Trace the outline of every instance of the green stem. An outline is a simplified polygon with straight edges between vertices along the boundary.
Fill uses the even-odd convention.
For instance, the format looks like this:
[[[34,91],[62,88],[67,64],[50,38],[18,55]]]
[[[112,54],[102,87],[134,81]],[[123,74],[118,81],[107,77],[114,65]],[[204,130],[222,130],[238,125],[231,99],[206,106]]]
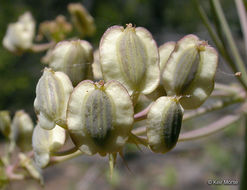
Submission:
[[[79,150],[71,154],[65,156],[53,157],[50,159],[50,162],[47,167],[52,165],[56,165],[55,164],[63,162],[76,157],[83,154],[84,153]]]
[[[233,71],[236,72],[237,72],[237,70],[236,66],[227,52],[227,51],[224,46],[222,42],[215,33],[205,12],[201,5],[199,4],[198,0],[195,0],[196,5],[197,9],[198,12],[201,19],[203,23],[207,29],[211,37],[214,42],[220,53],[229,64]]]
[[[130,137],[128,140],[129,143],[133,143],[137,145],[140,144],[146,146],[148,146],[148,143],[146,138],[142,137],[140,137],[132,133],[131,132]]]
[[[183,122],[185,121],[201,115],[207,113],[221,109],[222,109],[230,105],[231,105],[242,102],[246,99],[246,97],[245,93],[241,93],[237,95],[239,96],[234,96],[224,100],[220,100],[211,105],[207,107],[202,107],[192,111],[185,113],[183,117]],[[143,127],[136,128],[132,130],[132,132],[133,134],[138,136],[145,135],[146,131],[146,126],[141,126]]]
[[[246,98],[244,93],[242,96],[226,98],[225,100],[218,100],[213,103],[213,104],[206,107],[202,107],[192,111],[188,112],[184,114],[183,121],[185,121],[201,115],[207,113],[224,108],[230,105],[242,102],[244,102]]]
[[[242,172],[240,184],[240,188],[238,189],[242,190],[246,190],[247,188],[247,179],[246,181],[247,177],[247,116],[245,116],[245,130],[244,128],[245,132],[244,145],[244,157],[242,169]]]
[[[240,23],[241,27],[244,40],[245,46],[245,51],[247,54],[247,17],[244,5],[242,0],[235,0],[235,2],[238,12]]]
[[[215,8],[216,14],[220,23],[223,31],[226,37],[226,39],[229,45],[229,47],[231,51],[236,65],[238,70],[242,73],[242,77],[239,77],[239,78],[242,82],[244,88],[247,90],[247,74],[245,66],[243,61],[240,55],[232,35],[228,24],[225,17],[220,3],[219,0],[212,0],[212,2]]]
[[[58,152],[52,152],[51,155],[54,156],[65,156],[73,153],[77,151],[79,149],[77,147],[74,147],[70,148],[70,149]]]

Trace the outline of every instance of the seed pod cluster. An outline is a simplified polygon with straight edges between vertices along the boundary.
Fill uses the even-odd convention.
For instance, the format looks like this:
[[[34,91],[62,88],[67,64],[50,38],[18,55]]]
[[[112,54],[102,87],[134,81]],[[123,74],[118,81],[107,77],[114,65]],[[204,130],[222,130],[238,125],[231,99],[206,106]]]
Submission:
[[[194,109],[198,107],[208,98],[212,91],[214,87],[214,79],[218,62],[218,57],[217,53],[214,48],[210,47],[205,41],[200,41],[197,36],[193,35],[187,35],[175,44],[170,42],[164,45],[160,48],[161,60],[160,62],[162,70],[162,81],[165,89],[168,95],[171,96],[175,95],[178,96],[182,96],[180,102],[184,109]]]
[[[76,146],[83,152],[90,155],[97,153],[104,155],[108,153],[120,152],[127,140],[133,123],[133,108],[131,100],[126,90],[119,82],[111,81],[105,84],[101,80],[98,84],[91,81],[83,81],[74,89],[69,100],[67,116],[67,123],[70,135]]]
[[[40,127],[46,129],[50,129],[54,128],[56,124],[66,128],[66,113],[68,100],[71,93],[73,89],[73,87],[67,75],[62,72],[55,72],[48,68],[45,68],[44,72],[42,76],[38,82],[36,89],[36,97],[34,103],[34,107],[37,113],[38,118]]]
[[[182,122],[183,114],[183,109],[181,105],[179,103],[177,98],[173,97],[159,97],[151,107],[148,113],[147,118],[147,136],[149,145],[152,150],[152,151],[160,153],[165,153],[171,149],[175,146],[178,140],[179,135]]]
[[[148,101],[155,101],[150,107],[147,117],[147,142],[152,151],[160,153],[165,153],[173,148],[177,143],[182,123],[184,109],[193,109],[199,107],[210,95],[214,86],[214,76],[217,68],[218,58],[216,51],[205,42],[200,40],[194,35],[189,35],[178,41],[165,43],[158,49],[152,36],[146,29],[128,24],[126,28],[119,26],[113,26],[105,32],[101,40],[99,50],[95,55],[99,55],[99,59],[95,59],[94,68],[94,76],[97,80],[103,78],[106,82],[101,81],[97,82],[86,80],[93,61],[93,53],[92,46],[87,42],[82,40],[61,42],[52,51],[49,61],[50,69],[46,68],[36,88],[36,97],[34,105],[38,115],[38,123],[33,136],[33,145],[37,161],[43,168],[49,161],[50,153],[64,144],[65,132],[60,126],[68,130],[69,135],[77,148],[84,153],[90,155],[99,154],[103,157],[107,154],[116,156],[118,152],[121,152],[129,137],[136,137],[130,133],[134,122],[134,110],[133,105],[137,105],[137,99],[140,94]],[[138,139],[146,146],[146,140]],[[71,85],[70,78],[75,88]],[[57,136],[60,132],[61,137]],[[160,84],[160,76],[162,80]]]

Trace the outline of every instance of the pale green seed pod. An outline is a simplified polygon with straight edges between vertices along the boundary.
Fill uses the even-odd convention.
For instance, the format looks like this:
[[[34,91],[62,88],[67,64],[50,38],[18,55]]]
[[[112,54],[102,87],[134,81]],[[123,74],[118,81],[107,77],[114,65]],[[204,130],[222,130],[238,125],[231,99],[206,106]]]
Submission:
[[[170,57],[170,56],[174,50],[176,46],[176,42],[170,41],[172,42],[167,42],[159,47],[160,63],[160,69],[161,73],[162,73],[167,62]]]
[[[14,52],[18,52],[29,49],[32,46],[33,42],[32,43],[35,33],[35,22],[31,14],[32,13],[27,12],[22,15],[21,15],[16,23],[12,23],[8,25],[7,33],[6,34],[3,39],[3,46],[10,51]]]
[[[133,107],[130,96],[124,87],[118,81],[111,81],[105,84],[101,80],[98,84],[88,80],[80,83],[73,91],[69,100],[67,116],[67,123],[70,135],[76,146],[83,152],[89,155],[97,153],[101,155],[105,155],[108,153],[113,153],[121,151],[129,136],[133,123]]]
[[[147,135],[149,146],[152,150],[154,152],[161,153],[165,153],[172,149],[176,144],[177,143],[181,127],[183,115],[183,109],[178,100],[176,97],[161,97],[155,101],[151,107],[148,113],[147,118]]]
[[[210,95],[213,90],[214,86],[214,80],[217,67],[218,63],[218,55],[215,49],[211,47],[204,41],[200,41],[197,36],[193,35],[188,35],[178,41],[175,47],[163,69],[162,74],[162,80],[166,91],[169,96],[175,95],[177,96],[181,96],[180,102],[184,109],[194,109],[200,106]]]
[[[71,16],[73,24],[75,25],[76,29],[80,32],[82,36],[91,36],[95,34],[96,28],[93,17],[89,14],[87,10],[84,8],[82,4],[78,3],[70,3],[68,6],[68,10]]]
[[[99,54],[99,50],[97,50],[99,49],[95,50],[93,54],[94,56],[94,61],[92,65],[93,76],[94,80],[102,80],[103,78],[101,70],[100,61]]]
[[[76,40],[74,41],[63,41],[57,44],[55,48],[52,52],[51,57],[49,62],[49,66],[55,71],[61,71],[68,75],[74,86],[76,86],[78,83],[92,75],[92,70],[91,68],[93,60],[93,49],[90,43],[84,40]]]
[[[11,125],[11,139],[15,141],[17,146],[23,151],[26,151],[31,150],[31,146],[32,136],[34,126],[32,120],[28,114],[24,111],[22,110],[20,110],[16,112]]]
[[[46,130],[42,128],[38,124],[34,129],[33,135],[32,138],[32,144],[34,152],[35,160],[37,166],[41,168],[46,167],[50,160],[50,154],[57,151],[64,145],[66,138],[66,133],[64,129],[57,125],[52,129],[50,130]]]
[[[148,94],[155,90],[159,83],[160,74],[159,65],[159,55],[157,46],[155,41],[152,36],[145,28],[139,27],[135,28],[129,23],[125,29],[121,26],[115,26],[111,27],[106,31],[101,39],[99,51],[100,51],[100,61],[104,80],[108,81],[111,80],[117,80],[123,84],[127,89],[131,96],[134,92],[140,92],[144,94]]]
[[[0,111],[0,130],[5,137],[9,138],[10,133],[11,129],[10,131],[11,122],[10,113],[7,111]]]
[[[62,72],[55,72],[48,68],[45,68],[42,77],[40,78],[36,87],[36,97],[34,103],[34,107],[37,114],[38,119],[40,127],[46,129],[50,129],[54,128],[56,124],[66,128],[66,113],[68,100],[71,93],[73,89],[73,87],[67,75]]]

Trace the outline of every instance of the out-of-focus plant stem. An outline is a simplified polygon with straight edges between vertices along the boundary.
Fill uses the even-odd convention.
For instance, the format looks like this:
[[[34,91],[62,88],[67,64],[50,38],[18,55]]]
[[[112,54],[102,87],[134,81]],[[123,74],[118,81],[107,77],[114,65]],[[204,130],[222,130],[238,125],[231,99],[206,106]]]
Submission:
[[[229,45],[229,48],[233,56],[233,58],[237,67],[238,71],[242,72],[242,76],[238,78],[242,81],[242,83],[244,88],[247,90],[247,74],[246,69],[244,63],[242,59],[235,43],[229,27],[224,14],[220,3],[219,0],[211,0],[213,5],[214,6],[217,18],[218,19],[220,23],[225,36],[227,41]]]
[[[33,44],[33,45],[30,49],[31,52],[36,53],[45,51],[52,47],[57,43],[53,42],[48,42],[50,43],[40,44]]]
[[[236,91],[235,94],[233,94],[226,99],[218,100],[213,104],[209,106],[205,107],[202,107],[192,111],[185,113],[183,117],[183,122],[185,121],[204,114],[207,113],[218,110],[222,109],[230,105],[232,105],[238,103],[244,102],[246,98],[246,94],[244,92],[240,92]],[[144,126],[142,127],[136,128],[132,130],[132,133],[138,136],[140,135],[144,135],[146,131],[146,127]],[[142,113],[145,113],[145,119],[147,114],[150,107],[148,106],[147,108],[137,114],[141,113],[142,118],[144,118],[144,114]],[[235,87],[234,89],[236,89]]]
[[[226,37],[226,39],[230,47],[230,49],[234,58],[234,61],[231,57],[228,51],[225,47],[222,42],[214,31],[206,14],[202,7],[198,1],[199,0],[195,0],[196,7],[201,18],[210,35],[214,42],[220,53],[227,62],[231,68],[235,73],[240,71],[242,74],[242,76],[237,78],[244,88],[247,90],[247,74],[245,66],[234,41],[230,30],[226,20],[224,14],[220,5],[219,0],[211,0],[212,5],[215,10],[216,15],[218,19],[221,24],[222,30],[224,33]]]
[[[243,35],[245,46],[245,51],[247,54],[247,20],[245,8],[242,0],[235,0],[235,2],[238,12],[237,10],[239,17],[240,23]]]
[[[247,179],[246,181],[247,177],[247,115],[245,115],[245,127],[244,125],[245,129],[244,128],[245,132],[244,145],[244,156],[242,168],[242,172],[240,184],[240,190],[246,190],[247,188]]]
[[[230,65],[230,66],[234,72],[237,72],[237,70],[236,66],[229,55],[226,51],[226,50],[223,44],[216,34],[215,33],[205,12],[201,5],[199,4],[198,0],[195,0],[196,7],[200,17],[201,18],[203,23],[207,29],[211,37],[220,53],[223,57]]]
[[[210,124],[205,127],[194,130],[187,132],[184,133],[179,136],[179,141],[186,141],[198,139],[204,137],[206,137],[228,127],[231,124],[239,120],[240,119],[240,115],[229,114],[214,122]]]

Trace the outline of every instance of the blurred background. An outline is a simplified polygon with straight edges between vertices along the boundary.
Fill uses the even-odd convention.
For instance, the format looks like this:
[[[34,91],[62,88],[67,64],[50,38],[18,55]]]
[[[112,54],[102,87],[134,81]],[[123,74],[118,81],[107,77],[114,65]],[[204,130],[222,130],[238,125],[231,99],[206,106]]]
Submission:
[[[164,155],[154,153],[142,147],[142,152],[134,146],[127,146],[124,159],[118,159],[115,172],[112,180],[110,180],[107,159],[96,156],[92,157],[80,157],[44,170],[45,184],[45,189],[73,190],[100,189],[104,190],[111,189],[121,190],[170,189],[213,189],[220,190],[237,189],[237,186],[207,186],[207,179],[223,179],[238,180],[240,175],[240,161],[243,135],[240,121],[219,134],[213,135],[205,139],[182,143],[178,144],[174,150]],[[94,18],[97,29],[95,36],[85,39],[92,43],[94,48],[98,48],[100,38],[106,29],[113,25],[124,25],[128,23],[145,27],[152,33],[159,46],[168,41],[178,40],[185,35],[192,33],[207,41],[214,46],[207,32],[200,19],[192,1],[188,0],[86,0],[79,1],[61,0],[14,0],[10,1],[0,0],[0,41],[2,41],[9,23],[17,21],[18,17],[26,11],[30,11],[35,19],[37,28],[40,22],[55,19],[57,15],[65,15],[69,21],[69,14],[66,6],[71,2],[79,2],[83,4]],[[35,96],[35,87],[44,67],[40,60],[46,53],[25,53],[21,55],[14,55],[6,50],[1,43],[0,48],[0,110],[10,110],[13,115],[16,110],[23,109],[31,115],[34,121],[36,120],[33,108],[33,103]],[[225,0],[222,4],[233,33],[237,40],[240,48],[242,47],[240,26],[234,2],[230,0]],[[198,128],[207,123],[208,119],[216,119],[225,112],[216,112],[212,115],[207,115],[186,123],[183,130]],[[227,67],[220,59],[220,69],[217,73],[217,81],[233,82],[235,77],[224,73],[230,73]],[[22,187],[27,190],[42,189],[35,181],[29,181],[12,183],[9,189],[16,189]],[[211,13],[207,1],[201,1],[210,19]],[[229,113],[229,108],[224,111]]]

